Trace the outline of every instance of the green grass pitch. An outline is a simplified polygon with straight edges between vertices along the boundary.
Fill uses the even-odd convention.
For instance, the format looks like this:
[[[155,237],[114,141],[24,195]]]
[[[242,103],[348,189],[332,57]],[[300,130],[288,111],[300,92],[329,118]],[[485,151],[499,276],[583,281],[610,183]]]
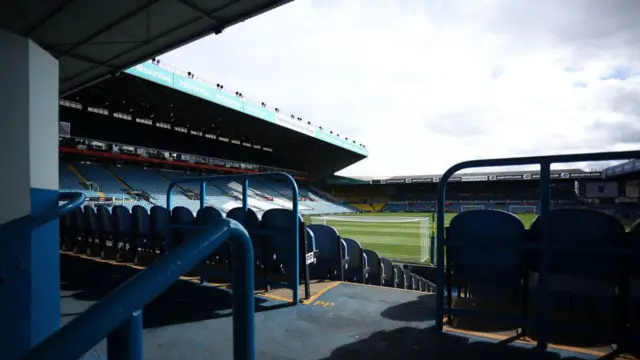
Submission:
[[[421,234],[421,222],[398,223],[378,222],[355,222],[332,220],[328,220],[326,224],[335,227],[343,238],[351,238],[358,241],[364,248],[376,251],[380,256],[389,258],[394,261],[409,263],[421,263],[423,251],[422,242],[430,242],[430,235],[435,232],[435,223],[431,221],[432,213],[359,213],[351,216],[382,217],[423,218],[429,218],[429,228],[426,235]],[[536,214],[516,214],[528,228],[535,218]],[[445,220],[446,226],[456,214],[447,212]],[[311,218],[306,218],[307,225],[312,223]],[[428,243],[423,246],[428,250]]]

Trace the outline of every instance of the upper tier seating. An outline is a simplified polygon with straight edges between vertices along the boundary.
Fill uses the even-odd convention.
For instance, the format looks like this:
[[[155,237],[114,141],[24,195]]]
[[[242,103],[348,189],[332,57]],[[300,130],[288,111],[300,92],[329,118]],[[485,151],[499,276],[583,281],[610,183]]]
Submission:
[[[121,201],[123,205],[129,208],[139,205],[149,210],[155,205],[167,207],[166,192],[171,181],[200,176],[197,174],[191,174],[183,172],[149,169],[133,166],[111,166],[107,168],[100,164],[74,163],[80,173],[90,182],[95,183],[104,196],[113,197]],[[264,212],[273,209],[282,208],[291,209],[292,205],[289,185],[276,180],[264,179],[250,181],[248,205],[261,217]],[[212,206],[223,212],[242,205],[242,186],[236,181],[214,179],[207,182],[205,198],[207,206]],[[300,188],[299,208],[300,214],[325,214],[351,212],[355,210],[320,198],[303,187]],[[180,183],[172,190],[172,206],[182,206],[196,213],[200,206],[200,191],[198,183]],[[78,177],[68,168],[67,164],[60,163],[60,182],[68,191],[82,191],[88,196],[93,197],[102,196],[96,191],[88,190],[81,186]]]

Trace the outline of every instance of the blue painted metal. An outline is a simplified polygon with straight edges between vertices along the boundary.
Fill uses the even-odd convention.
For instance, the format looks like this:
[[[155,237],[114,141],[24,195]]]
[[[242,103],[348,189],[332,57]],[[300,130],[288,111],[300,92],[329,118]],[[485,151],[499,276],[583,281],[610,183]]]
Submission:
[[[588,161],[599,161],[620,160],[634,158],[640,158],[640,151],[623,151],[617,152],[591,153],[511,158],[504,158],[466,161],[457,164],[448,169],[442,176],[438,185],[436,216],[436,272],[436,327],[441,331],[444,325],[443,316],[449,313],[452,309],[446,308],[444,303],[445,289],[445,260],[444,255],[446,243],[444,238],[445,226],[445,212],[446,188],[448,180],[457,172],[466,169],[484,167],[525,165],[537,164],[541,165],[540,194],[540,222],[541,236],[539,240],[540,246],[540,268],[539,299],[540,313],[538,319],[539,336],[537,346],[543,349],[547,348],[549,323],[548,315],[549,303],[549,258],[552,254],[552,246],[549,239],[549,229],[550,181],[550,165],[554,163],[564,163]],[[581,251],[578,249],[564,249],[564,251]]]
[[[249,209],[248,202],[248,197],[249,183],[248,179],[245,178],[243,182],[242,192],[243,196],[242,206],[245,211],[246,211]]]
[[[143,320],[142,311],[136,311],[130,316],[112,332],[107,336],[107,355],[109,360],[143,360],[143,341],[142,337],[143,327]]]
[[[204,181],[200,183],[200,208],[202,208],[206,207],[206,181],[205,183]]]
[[[65,201],[65,203],[57,207],[56,211],[49,212],[35,217],[31,214],[21,217],[0,225],[0,238],[11,238],[18,233],[27,229],[33,230],[38,228],[69,213],[83,204],[85,200],[85,196],[84,193],[78,192],[63,192],[59,194],[59,201]]]
[[[141,327],[132,316],[140,316],[136,312],[169,287],[174,281],[201,261],[228,239],[231,246],[234,264],[233,281],[233,325],[234,359],[251,360],[255,359],[254,296],[253,292],[254,276],[253,266],[254,262],[252,242],[246,230],[236,221],[228,219],[219,219],[210,226],[195,229],[194,238],[184,242],[129,280],[41,343],[24,356],[24,360],[47,359],[78,359],[113,331],[130,336],[129,340],[119,340],[114,334],[112,348],[115,353],[108,354],[110,358],[121,359],[140,359],[136,349],[141,342]],[[117,329],[122,326],[127,329]]]
[[[294,253],[296,257],[300,253],[299,230],[299,192],[297,184],[293,178],[288,174],[280,172],[272,173],[250,174],[235,175],[209,176],[188,178],[172,181],[169,185],[167,192],[167,209],[172,210],[172,191],[177,184],[184,183],[197,183],[206,186],[206,182],[212,180],[231,180],[242,181],[243,187],[243,198],[242,202],[244,210],[248,209],[248,195],[249,183],[251,179],[272,178],[279,178],[285,180],[291,185],[292,191],[292,220],[294,224],[292,236],[295,240],[295,244],[293,244],[295,251]],[[297,305],[300,301],[299,288],[299,283],[300,265],[298,259],[296,258],[294,262],[294,270],[290,282],[283,285],[292,290],[292,303]],[[207,201],[201,200],[201,208]]]

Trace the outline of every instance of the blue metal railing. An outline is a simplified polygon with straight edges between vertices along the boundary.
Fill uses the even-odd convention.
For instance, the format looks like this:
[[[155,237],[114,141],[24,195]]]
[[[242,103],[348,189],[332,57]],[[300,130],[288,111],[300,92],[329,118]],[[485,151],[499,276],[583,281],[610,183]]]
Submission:
[[[22,231],[36,229],[69,213],[83,204],[85,200],[85,196],[84,193],[78,192],[61,192],[59,195],[59,202],[66,201],[53,210],[36,216],[29,214],[0,225],[0,238],[10,238]]]
[[[563,155],[492,159],[467,161],[454,165],[443,174],[438,185],[436,222],[437,226],[436,259],[437,272],[436,301],[436,326],[441,331],[444,325],[443,316],[447,314],[453,314],[456,310],[444,305],[445,287],[445,258],[444,254],[447,244],[445,238],[445,203],[447,182],[456,172],[466,169],[483,167],[510,166],[540,164],[540,201],[539,226],[540,236],[538,250],[540,262],[539,267],[540,271],[538,288],[539,292],[538,302],[539,312],[537,323],[539,334],[537,345],[540,348],[546,348],[548,344],[549,314],[549,257],[552,245],[549,239],[550,230],[549,217],[551,193],[550,187],[551,163],[564,163],[588,161],[598,161],[621,160],[640,158],[640,151],[624,151],[620,152],[574,154]]]
[[[233,180],[242,182],[242,206],[244,210],[248,210],[249,186],[250,179],[273,178],[280,178],[286,181],[291,185],[292,193],[292,220],[295,225],[292,229],[293,233],[291,235],[294,240],[292,246],[295,250],[294,255],[298,256],[300,250],[299,237],[299,194],[298,187],[295,181],[288,173],[275,173],[269,173],[241,175],[206,176],[181,179],[172,181],[169,186],[167,192],[167,208],[170,212],[173,206],[172,196],[172,192],[177,184],[188,183],[198,183],[200,188],[200,208],[206,207],[206,190],[207,182],[213,180],[219,181],[222,180]],[[292,304],[298,304],[300,300],[299,289],[300,265],[297,258],[293,261],[294,267],[292,273],[292,277],[286,287],[292,290]]]
[[[194,228],[193,238],[184,242],[146,268],[42,342],[29,352],[23,359],[29,360],[62,359],[78,359],[107,336],[107,344],[108,358],[116,360],[139,360],[143,359],[142,342],[142,308],[171,285],[177,279],[209,255],[220,245],[229,239],[234,263],[233,280],[233,339],[234,359],[253,360],[255,355],[253,272],[253,249],[251,239],[245,229],[235,221],[227,219],[218,219],[216,223],[206,227]]]

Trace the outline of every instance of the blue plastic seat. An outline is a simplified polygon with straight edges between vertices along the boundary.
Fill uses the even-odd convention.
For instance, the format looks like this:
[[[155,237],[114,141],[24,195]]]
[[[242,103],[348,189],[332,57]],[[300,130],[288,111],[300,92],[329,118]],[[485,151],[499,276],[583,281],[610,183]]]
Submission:
[[[100,234],[96,210],[92,206],[86,205],[83,212],[85,229],[85,242],[81,246],[77,246],[75,252],[81,254],[85,254],[91,256],[99,256],[100,252]]]
[[[315,263],[310,267],[310,278],[315,279],[344,280],[344,268],[347,262],[346,251],[346,246],[336,230],[332,227],[325,225],[309,225],[307,228],[313,232],[315,241],[315,246],[319,253]]]
[[[394,269],[393,264],[390,259],[384,258],[380,258],[381,270],[381,281],[382,286],[389,287],[395,287],[394,280],[395,282],[394,273]]]
[[[346,244],[347,248],[347,254],[349,261],[345,270],[345,280],[352,282],[364,283],[365,276],[367,269],[367,265],[365,260],[363,251],[362,247],[358,241],[348,238],[342,238]]]
[[[366,284],[381,286],[382,284],[382,266],[379,254],[373,250],[367,249],[362,249],[367,259],[368,268],[368,272],[365,281]]]
[[[131,211],[131,220],[133,245],[136,249],[135,255],[136,255],[134,262],[137,264],[142,265],[148,264],[153,258],[155,252],[150,239],[150,215],[144,207],[136,204]]]
[[[193,212],[185,207],[179,206],[173,208],[171,212],[171,223],[172,227],[171,234],[171,248],[185,241],[188,237],[189,232],[196,224],[196,220],[193,214]]]
[[[261,230],[263,242],[263,250],[266,254],[265,258],[267,271],[272,274],[287,275],[292,275],[292,271],[295,267],[295,261],[299,261],[304,258],[304,223],[302,217],[298,216],[301,241],[299,254],[295,254],[295,239],[293,231],[295,224],[293,221],[292,211],[285,209],[270,209],[263,214],[261,224]]]
[[[413,275],[411,272],[408,268],[403,268],[403,275],[404,289],[410,290],[414,290]]]
[[[150,232],[151,246],[155,249],[155,253],[154,257],[160,256],[169,251],[170,243],[170,229],[171,217],[169,212],[166,208],[159,206],[153,206],[150,210]]]
[[[98,223],[98,227],[100,234],[100,241],[97,247],[99,251],[99,256],[104,259],[115,260],[117,252],[115,248],[113,239],[114,233],[113,219],[108,208],[102,205],[96,206],[96,212]]]
[[[470,210],[459,214],[451,220],[447,233],[447,242],[454,246],[447,246],[447,271],[453,271],[455,281],[471,290],[475,299],[499,302],[506,302],[521,289],[521,285],[524,260],[522,248],[526,243],[525,226],[517,216],[506,212],[495,210]],[[450,281],[447,285],[448,294],[452,292]]]
[[[132,262],[135,256],[135,252],[137,248],[133,243],[132,232],[132,217],[129,209],[121,205],[117,205],[112,208],[112,214],[114,229],[114,241],[117,251],[117,260],[124,262]]]
[[[394,278],[394,287],[404,289],[405,287],[404,275],[404,271],[401,265],[397,264],[393,264]]]
[[[561,316],[571,313],[578,313],[593,318],[607,318],[613,320],[611,316],[619,304],[618,291],[624,268],[624,261],[621,257],[606,250],[618,249],[623,245],[625,236],[625,227],[613,216],[598,211],[583,209],[554,209],[549,212],[550,227],[549,232],[552,252],[549,267],[552,312]],[[529,283],[532,290],[537,292],[539,273],[539,256],[533,255],[531,261]],[[531,224],[531,241],[539,240],[539,218]]]

